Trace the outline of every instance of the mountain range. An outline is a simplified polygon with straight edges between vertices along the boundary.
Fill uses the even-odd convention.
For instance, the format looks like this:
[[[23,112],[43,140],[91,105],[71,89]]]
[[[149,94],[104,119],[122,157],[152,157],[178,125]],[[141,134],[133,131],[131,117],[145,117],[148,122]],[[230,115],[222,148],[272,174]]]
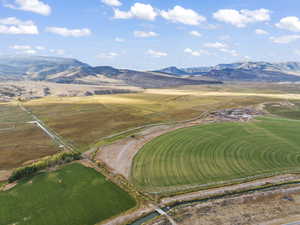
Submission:
[[[87,64],[81,62],[75,59],[53,57],[35,56],[0,56],[0,81],[43,81],[60,83],[104,85],[119,86],[125,86],[125,85],[144,88],[157,88],[184,85],[211,84],[222,83],[218,81],[196,80],[187,78],[172,76],[161,73],[134,71],[136,70],[118,69],[107,66],[103,66],[93,67]]]
[[[94,67],[74,59],[68,58],[37,56],[22,56],[0,56],[0,82],[16,81],[27,82],[31,82],[35,81],[56,83],[61,84],[74,84],[95,85],[108,88],[101,88],[101,91],[108,92],[115,89],[119,92],[126,91],[129,87],[142,88],[160,88],[187,85],[216,84],[220,84],[233,81],[244,82],[300,82],[300,62],[275,63],[263,62],[243,62],[228,64],[221,64],[210,67],[201,67],[185,68],[169,67],[161,70],[153,71],[140,71],[124,69],[119,69],[108,66],[98,66]]]
[[[171,67],[165,68],[161,70],[155,71],[156,72],[174,75],[178,77],[182,77],[189,78],[193,77],[208,78],[215,80],[222,81],[237,81],[260,82],[293,82],[300,81],[300,62],[284,62],[280,63],[258,62],[238,62],[240,63],[224,64],[220,64],[215,66],[209,67],[201,67],[183,68]]]

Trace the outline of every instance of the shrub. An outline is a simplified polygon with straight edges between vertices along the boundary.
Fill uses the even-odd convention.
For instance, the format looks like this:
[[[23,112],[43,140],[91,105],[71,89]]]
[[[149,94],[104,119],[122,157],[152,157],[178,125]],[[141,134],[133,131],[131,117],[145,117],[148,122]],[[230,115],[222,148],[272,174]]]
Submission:
[[[62,152],[52,156],[46,157],[30,165],[23,167],[18,168],[13,171],[12,175],[8,179],[10,183],[23,178],[28,177],[43,169],[70,162],[75,160],[79,160],[81,158],[81,154],[77,152]]]

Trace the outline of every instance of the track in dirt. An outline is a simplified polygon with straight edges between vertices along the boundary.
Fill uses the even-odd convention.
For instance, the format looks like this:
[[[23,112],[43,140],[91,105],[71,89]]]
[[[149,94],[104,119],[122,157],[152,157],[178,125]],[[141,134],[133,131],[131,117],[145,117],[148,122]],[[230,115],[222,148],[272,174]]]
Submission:
[[[300,169],[300,141],[299,137],[300,125],[300,121],[292,120],[269,118],[262,118],[258,121],[246,123],[224,123],[210,124],[188,128],[184,128],[163,135],[146,144],[139,152],[136,156],[134,160],[131,179],[137,185],[149,191],[156,190],[163,190],[179,186],[204,184],[231,180],[251,176],[280,172],[286,170],[293,170]]]

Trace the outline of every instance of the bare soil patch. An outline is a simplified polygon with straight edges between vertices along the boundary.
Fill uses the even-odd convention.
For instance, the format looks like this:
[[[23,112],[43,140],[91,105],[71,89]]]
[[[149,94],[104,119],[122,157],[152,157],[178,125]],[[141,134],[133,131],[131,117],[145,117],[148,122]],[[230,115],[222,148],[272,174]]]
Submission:
[[[164,125],[152,127],[146,129],[140,132],[134,137],[129,137],[119,141],[107,146],[101,147],[96,155],[95,159],[103,162],[115,173],[120,174],[129,179],[130,175],[132,162],[134,157],[144,144],[161,135],[165,133],[170,132],[177,129],[200,124],[204,121],[198,120],[184,124],[174,125]]]

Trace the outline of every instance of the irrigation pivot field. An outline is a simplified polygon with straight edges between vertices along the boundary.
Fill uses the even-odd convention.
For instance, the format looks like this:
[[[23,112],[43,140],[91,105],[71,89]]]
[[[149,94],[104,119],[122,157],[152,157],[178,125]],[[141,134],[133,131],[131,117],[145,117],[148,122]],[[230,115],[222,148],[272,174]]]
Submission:
[[[145,145],[135,157],[132,169],[131,179],[137,185],[147,191],[161,192],[191,187],[197,185],[214,183],[217,182],[230,181],[234,179],[280,172],[288,170],[300,170],[300,141],[299,137],[300,127],[300,121],[281,118],[265,117],[261,117],[254,121],[245,123],[239,122],[232,122],[216,123],[180,129],[160,136]]]
[[[0,192],[0,225],[16,224],[21,225],[60,225],[64,224],[81,225],[93,225],[112,216],[116,215],[131,208],[135,207],[136,201],[124,191],[114,184],[109,181],[103,176],[91,168],[87,168],[77,163],[74,163],[54,172],[44,173],[36,176],[30,180],[24,180],[10,191]]]

